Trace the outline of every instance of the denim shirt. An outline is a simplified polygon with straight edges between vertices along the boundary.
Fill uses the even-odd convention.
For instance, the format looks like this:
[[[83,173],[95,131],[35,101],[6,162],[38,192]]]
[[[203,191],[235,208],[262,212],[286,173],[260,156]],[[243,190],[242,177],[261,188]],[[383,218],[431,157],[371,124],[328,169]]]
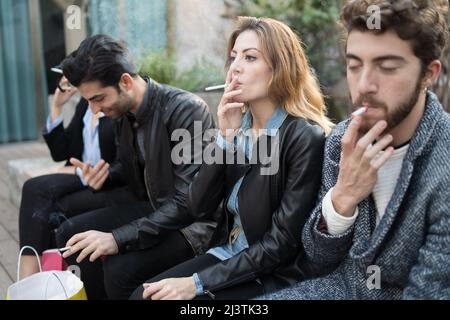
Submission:
[[[241,222],[239,214],[238,197],[238,193],[245,176],[237,181],[227,202],[227,208],[234,217],[234,222],[233,229],[241,230],[236,239],[231,243],[229,242],[223,245],[208,250],[207,253],[212,255],[222,261],[229,259],[235,255],[249,247]],[[238,148],[243,150],[247,159],[251,160],[253,145],[251,128],[252,124],[252,119],[251,112],[247,111],[243,117],[241,126],[232,144],[228,142],[218,132],[216,142],[222,149],[227,150]],[[263,133],[268,136],[276,136],[278,130],[285,120],[288,115],[284,108],[278,107],[274,112],[268,122]],[[203,284],[197,273],[193,275],[198,295],[203,294]]]
[[[99,120],[91,132],[91,125],[92,119],[94,115],[89,107],[86,112],[83,118],[84,125],[82,134],[83,138],[83,148],[82,157],[81,161],[84,163],[90,160],[91,166],[95,166],[101,159],[101,154],[99,142]],[[49,133],[63,122],[63,116],[61,115],[52,123],[50,115],[47,119],[46,128],[48,133]],[[83,178],[81,169],[77,167],[76,172],[84,186],[87,186]],[[104,116],[101,112],[99,119]]]

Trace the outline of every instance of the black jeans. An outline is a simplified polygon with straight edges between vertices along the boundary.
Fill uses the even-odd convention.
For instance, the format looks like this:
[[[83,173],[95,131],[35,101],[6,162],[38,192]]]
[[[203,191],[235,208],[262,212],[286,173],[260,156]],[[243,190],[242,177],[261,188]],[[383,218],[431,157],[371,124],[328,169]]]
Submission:
[[[80,180],[77,176],[68,174],[54,174],[37,177],[29,180],[23,185],[19,219],[19,228],[20,246],[31,246],[36,249],[39,254],[48,249],[53,248],[56,246],[53,227],[49,223],[47,217],[52,213],[61,213],[68,218],[78,215],[85,212],[109,206],[116,204],[127,203],[136,199],[128,189],[124,187],[102,192],[95,193],[83,186]],[[32,254],[32,252],[25,251],[24,254]],[[34,215],[38,212],[41,219]]]
[[[195,273],[205,269],[220,262],[220,260],[214,256],[209,254],[205,254],[194,258],[172,268],[150,279],[146,283],[156,282],[165,279],[170,278],[187,277],[191,276]],[[253,298],[260,295],[264,294],[264,289],[262,284],[255,280],[253,280],[213,292],[216,300],[244,300]],[[141,284],[133,293],[130,298],[132,300],[143,300],[143,295],[144,289]],[[194,298],[194,300],[207,300],[212,299],[207,295],[201,295]]]
[[[76,263],[77,253],[67,259],[68,265],[78,265],[81,270],[81,278],[84,283],[88,298],[93,300],[102,299],[108,297],[112,299],[127,299],[134,290],[147,279],[160,273],[169,268],[193,257],[194,253],[191,247],[179,231],[175,231],[161,237],[160,242],[154,247],[139,251],[128,252],[124,254],[106,257],[102,263],[101,259],[91,263],[87,258],[80,264]],[[153,211],[149,202],[136,202],[134,203],[97,210],[77,216],[62,224],[58,230],[56,236],[57,244],[61,247],[65,246],[66,242],[75,234],[91,230],[109,232],[126,224],[150,214]]]

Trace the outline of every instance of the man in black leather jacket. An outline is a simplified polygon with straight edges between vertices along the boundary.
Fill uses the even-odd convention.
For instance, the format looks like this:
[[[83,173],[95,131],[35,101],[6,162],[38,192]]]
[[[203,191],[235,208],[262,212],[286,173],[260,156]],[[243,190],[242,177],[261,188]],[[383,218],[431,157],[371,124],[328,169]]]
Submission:
[[[85,284],[89,299],[103,298],[106,292],[109,298],[117,299],[128,298],[131,292],[147,278],[205,251],[209,246],[217,219],[211,215],[195,222],[187,207],[187,195],[189,184],[200,167],[191,160],[176,165],[171,157],[176,144],[171,137],[178,128],[189,132],[190,140],[186,142],[195,150],[194,141],[203,146],[202,137],[205,130],[212,128],[214,124],[206,103],[193,94],[171,87],[159,84],[150,79],[143,79],[138,75],[125,47],[107,36],[100,35],[89,38],[82,42],[79,49],[69,56],[63,63],[64,74],[90,104],[94,112],[101,111],[107,116],[116,120],[119,162],[110,168],[106,166],[91,167],[88,163],[79,163],[86,181],[92,188],[97,189],[108,179],[112,182],[116,179],[125,178],[130,188],[141,201],[121,206],[101,209],[68,221],[59,228],[57,235],[58,246],[71,248],[63,255],[72,264],[78,263],[81,268],[81,277]],[[102,268],[104,272],[104,287],[102,281]],[[76,262],[74,253],[79,253]],[[200,125],[201,130],[193,130]],[[97,261],[102,256],[103,263]]]

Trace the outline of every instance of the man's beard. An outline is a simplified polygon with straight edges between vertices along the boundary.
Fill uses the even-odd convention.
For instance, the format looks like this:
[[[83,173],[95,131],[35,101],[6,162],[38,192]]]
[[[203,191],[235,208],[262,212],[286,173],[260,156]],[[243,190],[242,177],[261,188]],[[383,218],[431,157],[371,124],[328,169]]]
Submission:
[[[113,119],[118,119],[120,118],[128,112],[132,107],[134,103],[134,102],[133,98],[127,95],[120,89],[118,100],[112,107],[113,113]]]
[[[385,115],[384,119],[377,119],[377,121],[386,120],[387,124],[386,132],[390,131],[402,122],[411,112],[416,104],[418,100],[422,89],[421,88],[422,77],[419,77],[413,92],[408,96],[409,98],[399,103],[397,107],[390,111],[386,103],[383,102],[376,99],[370,95],[363,95],[359,97],[354,105],[355,110],[366,104],[382,109]],[[375,125],[376,121],[373,123],[366,118],[366,120],[363,113],[362,118],[362,122],[359,131],[362,135],[366,133]]]

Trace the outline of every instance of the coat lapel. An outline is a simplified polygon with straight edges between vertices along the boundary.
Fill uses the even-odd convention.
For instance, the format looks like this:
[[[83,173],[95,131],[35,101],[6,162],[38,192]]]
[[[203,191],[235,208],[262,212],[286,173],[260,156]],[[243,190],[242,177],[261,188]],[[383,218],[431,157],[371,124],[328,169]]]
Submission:
[[[400,214],[408,214],[405,212],[400,212],[400,208],[402,204],[411,181],[415,167],[414,167],[416,159],[420,156],[431,138],[436,124],[443,111],[436,97],[433,93],[429,92],[427,98],[427,103],[423,117],[410,143],[410,146],[404,160],[399,178],[393,194],[389,202],[385,212],[379,224],[375,229],[372,235],[367,240],[367,231],[370,230],[370,224],[371,215],[375,216],[377,210],[372,198],[364,200],[359,206],[361,217],[358,217],[357,223],[362,226],[355,226],[355,235],[357,231],[361,237],[361,242],[356,235],[354,239],[358,239],[358,243],[355,242],[355,255],[361,257],[373,256],[381,245],[386,239],[389,231],[392,227],[396,218]]]

